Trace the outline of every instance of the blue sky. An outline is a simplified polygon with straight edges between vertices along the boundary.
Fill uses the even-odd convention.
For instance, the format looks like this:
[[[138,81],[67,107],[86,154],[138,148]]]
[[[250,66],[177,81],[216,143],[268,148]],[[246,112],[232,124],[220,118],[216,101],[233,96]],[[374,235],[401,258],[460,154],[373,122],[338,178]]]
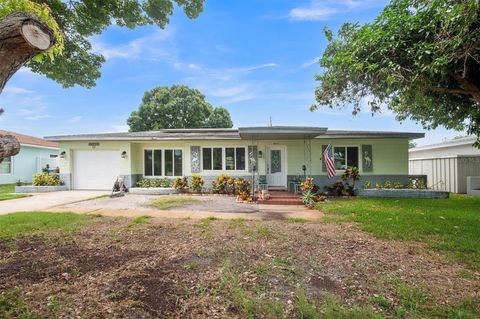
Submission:
[[[322,71],[316,62],[326,48],[326,40],[321,30],[326,27],[336,30],[344,22],[367,22],[373,20],[387,2],[379,0],[264,0],[232,1],[208,0],[204,11],[198,19],[190,20],[178,9],[164,31],[154,26],[143,27],[132,30],[113,26],[100,35],[90,38],[95,51],[103,54],[107,59],[101,70],[102,76],[93,90],[77,87],[64,89],[58,84],[25,68],[16,73],[8,83],[0,98],[0,104],[6,111],[0,118],[0,128],[37,136],[79,133],[127,131],[126,120],[129,114],[138,107],[144,91],[160,85],[184,84],[200,89],[212,105],[226,107],[231,113],[235,127],[245,126],[266,125],[271,117],[274,125],[294,125],[323,126],[336,129],[423,131],[422,127],[410,121],[399,123],[389,111],[373,116],[367,111],[353,118],[351,108],[335,109],[324,108],[312,113],[308,107],[314,102],[315,74]],[[417,141],[421,146],[465,133],[440,129],[426,132],[426,138]]]

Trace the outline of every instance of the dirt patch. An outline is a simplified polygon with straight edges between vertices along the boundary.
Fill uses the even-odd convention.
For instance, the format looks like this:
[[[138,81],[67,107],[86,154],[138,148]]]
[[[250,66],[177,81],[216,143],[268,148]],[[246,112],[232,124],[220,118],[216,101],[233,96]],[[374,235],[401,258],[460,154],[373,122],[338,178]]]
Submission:
[[[462,297],[477,300],[480,289],[480,277],[466,267],[428,250],[419,243],[378,240],[347,225],[312,223],[293,224],[282,221],[239,221],[213,220],[206,224],[196,220],[164,219],[150,219],[145,223],[132,226],[127,218],[105,218],[68,238],[31,237],[15,240],[16,250],[10,250],[11,242],[0,241],[0,292],[18,287],[28,307],[44,317],[151,318],[245,318],[244,308],[234,296],[243,293],[264,303],[277,302],[283,305],[285,317],[294,317],[294,309],[290,306],[300,288],[304,287],[310,300],[320,301],[328,294],[335,294],[346,304],[379,306],[372,303],[372,296],[382,295],[393,305],[398,304],[401,296],[396,288],[399,282],[427,294],[431,303],[439,305],[455,305]],[[47,302],[54,296],[59,304],[54,315]]]

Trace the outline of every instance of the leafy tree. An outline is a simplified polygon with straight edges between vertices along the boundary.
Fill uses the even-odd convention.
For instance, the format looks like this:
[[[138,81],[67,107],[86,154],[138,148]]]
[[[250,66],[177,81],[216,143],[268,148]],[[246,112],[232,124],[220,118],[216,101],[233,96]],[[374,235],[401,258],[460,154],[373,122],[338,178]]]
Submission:
[[[74,0],[67,1],[52,0],[0,0],[0,18],[4,18],[9,14],[16,12],[23,12],[34,13],[54,31],[56,43],[46,54],[30,61],[27,65],[34,72],[43,74],[66,87],[78,85],[90,88],[95,86],[95,80],[101,76],[100,67],[105,60],[102,55],[93,53],[89,39],[92,35],[99,34],[113,23],[120,26],[131,28],[144,25],[155,24],[162,28],[168,24],[175,5],[180,6],[189,18],[196,18],[203,9],[204,0]],[[44,59],[45,55],[51,57]],[[0,41],[4,40],[0,36]]]
[[[404,120],[408,118],[421,123],[425,128],[430,129],[442,125],[449,129],[461,130],[467,128],[469,133],[477,136],[476,146],[480,147],[480,6],[477,0],[392,0],[375,21],[364,25],[345,23],[339,30],[336,38],[330,30],[324,30],[329,43],[320,61],[320,65],[325,68],[325,72],[315,77],[321,83],[316,90],[316,104],[311,107],[312,111],[322,106],[337,107],[353,103],[353,114],[357,113],[364,102],[368,102],[372,112],[379,112],[383,104],[396,113],[398,120]]]
[[[225,108],[219,107],[215,108],[209,103],[205,101],[205,97],[199,90],[190,88],[182,85],[174,85],[170,87],[157,87],[145,92],[138,111],[133,111],[127,121],[131,132],[165,129],[170,128],[228,128],[233,126],[229,112]]]

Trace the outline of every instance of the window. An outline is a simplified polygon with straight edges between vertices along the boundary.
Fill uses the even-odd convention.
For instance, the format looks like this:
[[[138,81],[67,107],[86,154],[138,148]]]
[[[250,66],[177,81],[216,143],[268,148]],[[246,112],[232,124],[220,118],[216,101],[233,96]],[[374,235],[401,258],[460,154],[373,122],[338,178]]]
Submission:
[[[7,157],[3,159],[3,160],[0,164],[0,174],[12,174],[12,157]]]
[[[246,164],[246,151],[245,147],[226,147],[224,148],[220,147],[216,147],[212,148],[208,147],[202,149],[202,164],[203,170],[223,170],[221,169],[230,170],[245,170]]]
[[[335,170],[344,170],[349,167],[359,167],[359,158],[358,160],[359,152],[359,147],[345,147],[334,147],[334,154]]]
[[[223,155],[222,148],[203,148],[202,151],[202,158],[203,170],[222,170],[223,168]]]
[[[183,172],[183,161],[182,150],[178,149],[170,149],[166,150],[158,149],[145,149],[144,152],[144,176],[150,177],[157,176],[182,176]]]

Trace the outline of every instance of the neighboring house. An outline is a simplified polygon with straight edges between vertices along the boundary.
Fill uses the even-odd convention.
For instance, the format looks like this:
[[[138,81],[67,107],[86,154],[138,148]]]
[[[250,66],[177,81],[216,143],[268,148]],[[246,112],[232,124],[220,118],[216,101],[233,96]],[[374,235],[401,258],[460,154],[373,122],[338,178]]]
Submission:
[[[437,190],[443,190],[458,193],[467,193],[467,176],[480,176],[480,149],[473,147],[476,137],[466,137],[420,147],[416,147],[409,150],[409,174],[427,175],[428,186]]]
[[[167,129],[158,131],[104,134],[94,134],[46,137],[51,141],[60,142],[60,171],[62,180],[73,189],[110,189],[118,176],[122,176],[128,188],[142,178],[189,176],[199,173],[207,181],[206,185],[220,174],[250,178],[253,161],[258,169],[258,173],[268,181],[269,187],[286,188],[290,180],[306,175],[315,177],[315,182],[322,186],[331,184],[340,177],[327,179],[325,166],[321,160],[322,150],[330,143],[334,146],[335,162],[339,176],[347,166],[358,166],[363,179],[372,182],[390,180],[408,182],[408,148],[409,140],[424,137],[422,133],[345,131],[331,130],[318,127],[304,127],[275,126],[271,127],[244,127],[237,129]]]
[[[0,135],[14,135],[21,145],[20,152],[16,156],[4,158],[0,165],[0,184],[5,184],[14,183],[20,180],[23,182],[32,182],[32,175],[41,171],[47,164],[52,168],[58,167],[58,143],[31,136],[21,134],[2,130],[0,130]]]

